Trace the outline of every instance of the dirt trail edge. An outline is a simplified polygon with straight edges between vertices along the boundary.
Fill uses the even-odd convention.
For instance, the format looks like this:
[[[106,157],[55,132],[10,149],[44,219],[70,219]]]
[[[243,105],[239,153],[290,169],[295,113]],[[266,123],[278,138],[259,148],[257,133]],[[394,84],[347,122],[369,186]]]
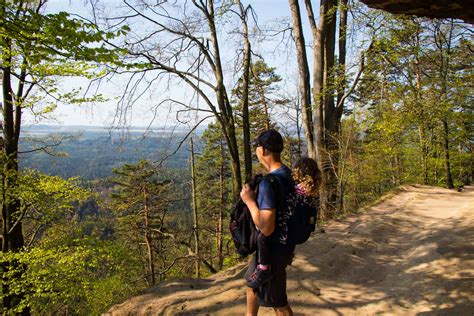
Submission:
[[[288,285],[289,301],[296,315],[372,315],[376,314],[415,315],[474,315],[474,187],[466,187],[463,192],[425,186],[404,186],[395,195],[361,213],[330,223],[325,227],[326,233],[313,235],[307,243],[297,248],[295,260],[288,270]],[[245,268],[242,264],[203,280],[188,280],[166,283],[110,309],[106,315],[190,315],[200,314],[221,315],[241,315],[245,313],[245,297],[243,275]],[[261,307],[259,315],[275,315],[271,309]]]

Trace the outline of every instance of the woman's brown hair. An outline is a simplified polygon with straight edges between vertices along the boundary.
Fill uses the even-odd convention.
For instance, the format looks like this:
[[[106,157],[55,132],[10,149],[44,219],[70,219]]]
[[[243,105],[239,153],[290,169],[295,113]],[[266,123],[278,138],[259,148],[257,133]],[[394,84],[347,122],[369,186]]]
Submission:
[[[292,173],[294,181],[297,183],[302,183],[308,191],[309,195],[318,195],[319,188],[321,184],[321,172],[315,160],[311,158],[307,157],[302,157],[294,164]]]

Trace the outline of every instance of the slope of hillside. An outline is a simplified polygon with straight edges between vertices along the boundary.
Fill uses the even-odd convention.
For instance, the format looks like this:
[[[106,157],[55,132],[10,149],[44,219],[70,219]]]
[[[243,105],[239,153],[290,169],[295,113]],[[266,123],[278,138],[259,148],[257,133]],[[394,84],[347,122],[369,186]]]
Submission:
[[[326,233],[313,235],[307,243],[298,248],[294,262],[288,271],[289,280],[288,285],[289,300],[296,315],[364,315],[385,314],[410,315],[474,315],[474,187],[469,187],[463,192],[425,186],[405,186],[395,195],[357,215],[353,215],[342,220],[329,223],[325,228]],[[243,264],[203,280],[184,280],[164,284],[110,309],[107,315],[164,315],[187,314],[233,315],[245,313],[245,294],[242,276],[245,269]],[[260,315],[275,315],[271,309],[260,308]]]

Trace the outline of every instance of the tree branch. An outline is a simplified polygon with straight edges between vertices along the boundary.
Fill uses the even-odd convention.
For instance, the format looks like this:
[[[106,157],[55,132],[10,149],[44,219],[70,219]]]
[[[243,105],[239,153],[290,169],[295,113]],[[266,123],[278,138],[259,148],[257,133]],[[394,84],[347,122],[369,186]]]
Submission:
[[[202,122],[214,116],[215,115],[209,115],[211,116],[207,116],[202,119],[188,132],[180,142],[175,150],[171,153],[167,155],[162,159],[154,162],[158,164],[158,166],[161,166],[164,162],[165,161],[172,156],[177,153],[183,144],[187,139],[195,130]]]
[[[363,73],[365,66],[365,55],[364,51],[361,55],[360,61],[360,65],[359,70],[351,86],[347,92],[343,95],[336,106],[336,108],[340,108],[344,102],[350,95],[353,91],[357,85],[361,76],[362,72]]]
[[[124,1],[124,3],[132,10],[145,19],[159,26],[168,32],[177,35],[183,36],[187,38],[196,43],[202,52],[206,57],[210,65],[214,72],[216,66],[215,65],[211,55],[209,51],[199,39],[192,35],[188,33],[178,31],[170,28],[140,12],[134,7],[131,5],[125,0]],[[165,16],[165,17],[170,18],[172,17],[169,17]]]
[[[28,204],[24,205],[22,209],[20,209],[20,215],[16,220],[15,222],[11,227],[7,233],[7,235],[11,234],[15,229],[21,222],[28,209],[31,205],[31,203],[26,203]]]

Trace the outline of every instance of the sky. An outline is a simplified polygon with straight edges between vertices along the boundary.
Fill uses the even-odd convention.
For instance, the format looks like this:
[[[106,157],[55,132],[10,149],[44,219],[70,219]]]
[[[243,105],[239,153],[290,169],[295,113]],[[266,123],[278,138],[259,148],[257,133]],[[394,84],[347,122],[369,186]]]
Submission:
[[[102,85],[98,92],[109,98],[109,101],[96,104],[73,105],[61,104],[47,120],[39,120],[26,113],[25,120],[27,124],[38,123],[44,124],[113,126],[117,104],[117,100],[123,93],[127,81],[125,77],[116,76]],[[174,126],[176,122],[175,106],[171,111],[166,106],[162,106],[155,113],[150,109],[152,105],[160,103],[167,96],[181,96],[183,101],[191,98],[192,90],[184,85],[174,85],[170,87],[163,84],[154,87],[145,93],[143,97],[138,100],[127,117],[127,124],[134,126],[148,126],[152,120],[152,116],[157,115],[152,126]],[[276,67],[276,72],[284,79],[280,85],[283,92],[293,94],[296,88],[296,76],[297,68],[292,41],[281,42],[277,41],[270,42],[258,41],[253,43],[253,49],[261,55],[270,66]],[[254,0],[242,2],[251,4],[258,18],[258,25],[262,28],[270,27],[277,22],[290,22],[290,12],[287,0]],[[87,18],[91,16],[91,9],[86,0],[50,0],[46,11],[51,12],[65,11],[78,14]],[[223,46],[223,58],[229,73],[232,72],[235,52],[235,47],[231,46],[225,47],[227,40],[221,42]],[[89,82],[85,79],[81,78],[63,79],[60,87],[65,90],[73,88],[86,87]],[[103,1],[108,12],[115,13],[121,11],[122,0],[115,1]],[[203,114],[193,114],[188,124],[193,124],[202,118]],[[307,24],[305,30],[307,42],[310,42],[311,38]],[[235,82],[235,78],[228,74],[227,83]],[[318,7],[315,2],[315,11]]]

